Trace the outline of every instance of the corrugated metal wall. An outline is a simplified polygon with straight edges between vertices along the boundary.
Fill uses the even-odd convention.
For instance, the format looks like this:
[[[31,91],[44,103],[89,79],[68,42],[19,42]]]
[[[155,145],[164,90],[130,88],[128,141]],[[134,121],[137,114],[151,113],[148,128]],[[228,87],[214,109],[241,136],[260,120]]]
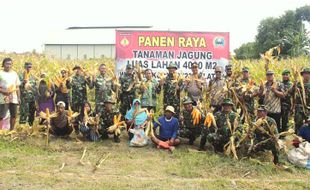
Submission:
[[[115,45],[113,44],[45,44],[45,53],[48,57],[52,58],[61,59],[84,59],[99,58],[106,57],[111,58],[115,58]]]

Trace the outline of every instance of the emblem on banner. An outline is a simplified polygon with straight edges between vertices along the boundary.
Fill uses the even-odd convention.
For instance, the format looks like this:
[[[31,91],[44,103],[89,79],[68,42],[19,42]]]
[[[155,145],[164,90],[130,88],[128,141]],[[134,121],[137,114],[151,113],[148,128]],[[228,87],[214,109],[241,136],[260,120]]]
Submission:
[[[225,41],[224,37],[215,37],[213,43],[215,48],[216,47],[220,47],[218,46],[223,47],[225,46]]]
[[[124,47],[128,46],[129,44],[129,40],[125,37],[121,40],[120,44]]]

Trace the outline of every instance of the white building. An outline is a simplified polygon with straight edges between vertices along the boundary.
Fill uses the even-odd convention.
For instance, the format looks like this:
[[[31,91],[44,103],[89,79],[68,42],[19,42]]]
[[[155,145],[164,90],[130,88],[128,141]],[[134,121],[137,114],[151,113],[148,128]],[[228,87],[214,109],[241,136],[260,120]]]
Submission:
[[[58,32],[53,33],[49,38],[44,44],[44,52],[48,57],[58,59],[86,59],[107,57],[110,58],[115,58],[115,31],[118,29],[144,29],[151,28],[151,26],[116,26],[114,27],[70,27],[64,31]]]

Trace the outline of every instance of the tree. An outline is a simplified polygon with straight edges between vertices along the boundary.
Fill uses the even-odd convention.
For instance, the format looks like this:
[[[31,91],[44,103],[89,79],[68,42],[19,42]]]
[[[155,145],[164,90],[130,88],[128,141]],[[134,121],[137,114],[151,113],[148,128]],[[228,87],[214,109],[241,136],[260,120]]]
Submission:
[[[234,50],[235,54],[235,58],[238,59],[255,59],[259,58],[259,54],[256,52],[258,52],[256,48],[256,43],[254,42],[247,42],[249,43],[242,44],[239,48]]]

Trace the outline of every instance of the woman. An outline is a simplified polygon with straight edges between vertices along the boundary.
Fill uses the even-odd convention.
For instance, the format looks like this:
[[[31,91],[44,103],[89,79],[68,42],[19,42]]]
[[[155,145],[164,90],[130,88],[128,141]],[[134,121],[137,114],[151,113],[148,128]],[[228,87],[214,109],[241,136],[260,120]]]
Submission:
[[[98,141],[99,139],[98,126],[99,124],[99,118],[96,118],[96,114],[91,110],[91,106],[89,102],[85,102],[83,107],[78,118],[77,117],[80,132],[82,133],[84,138],[91,141]],[[97,121],[98,119],[98,122],[95,121]]]
[[[130,110],[126,113],[125,117],[127,125],[128,126],[129,126],[128,132],[129,130],[130,146],[143,146],[147,145],[147,137],[146,137],[143,129],[148,117],[146,113],[146,109],[141,109],[141,103],[139,99],[134,99]]]
[[[48,80],[45,73],[44,73],[40,76],[41,78],[36,96],[36,103],[37,117],[41,111],[44,112],[46,111],[46,108],[48,108],[50,112],[54,112],[55,110],[55,106],[54,101],[53,99],[55,94],[55,90],[54,86],[49,79]],[[41,124],[44,122],[42,121],[39,123]]]

